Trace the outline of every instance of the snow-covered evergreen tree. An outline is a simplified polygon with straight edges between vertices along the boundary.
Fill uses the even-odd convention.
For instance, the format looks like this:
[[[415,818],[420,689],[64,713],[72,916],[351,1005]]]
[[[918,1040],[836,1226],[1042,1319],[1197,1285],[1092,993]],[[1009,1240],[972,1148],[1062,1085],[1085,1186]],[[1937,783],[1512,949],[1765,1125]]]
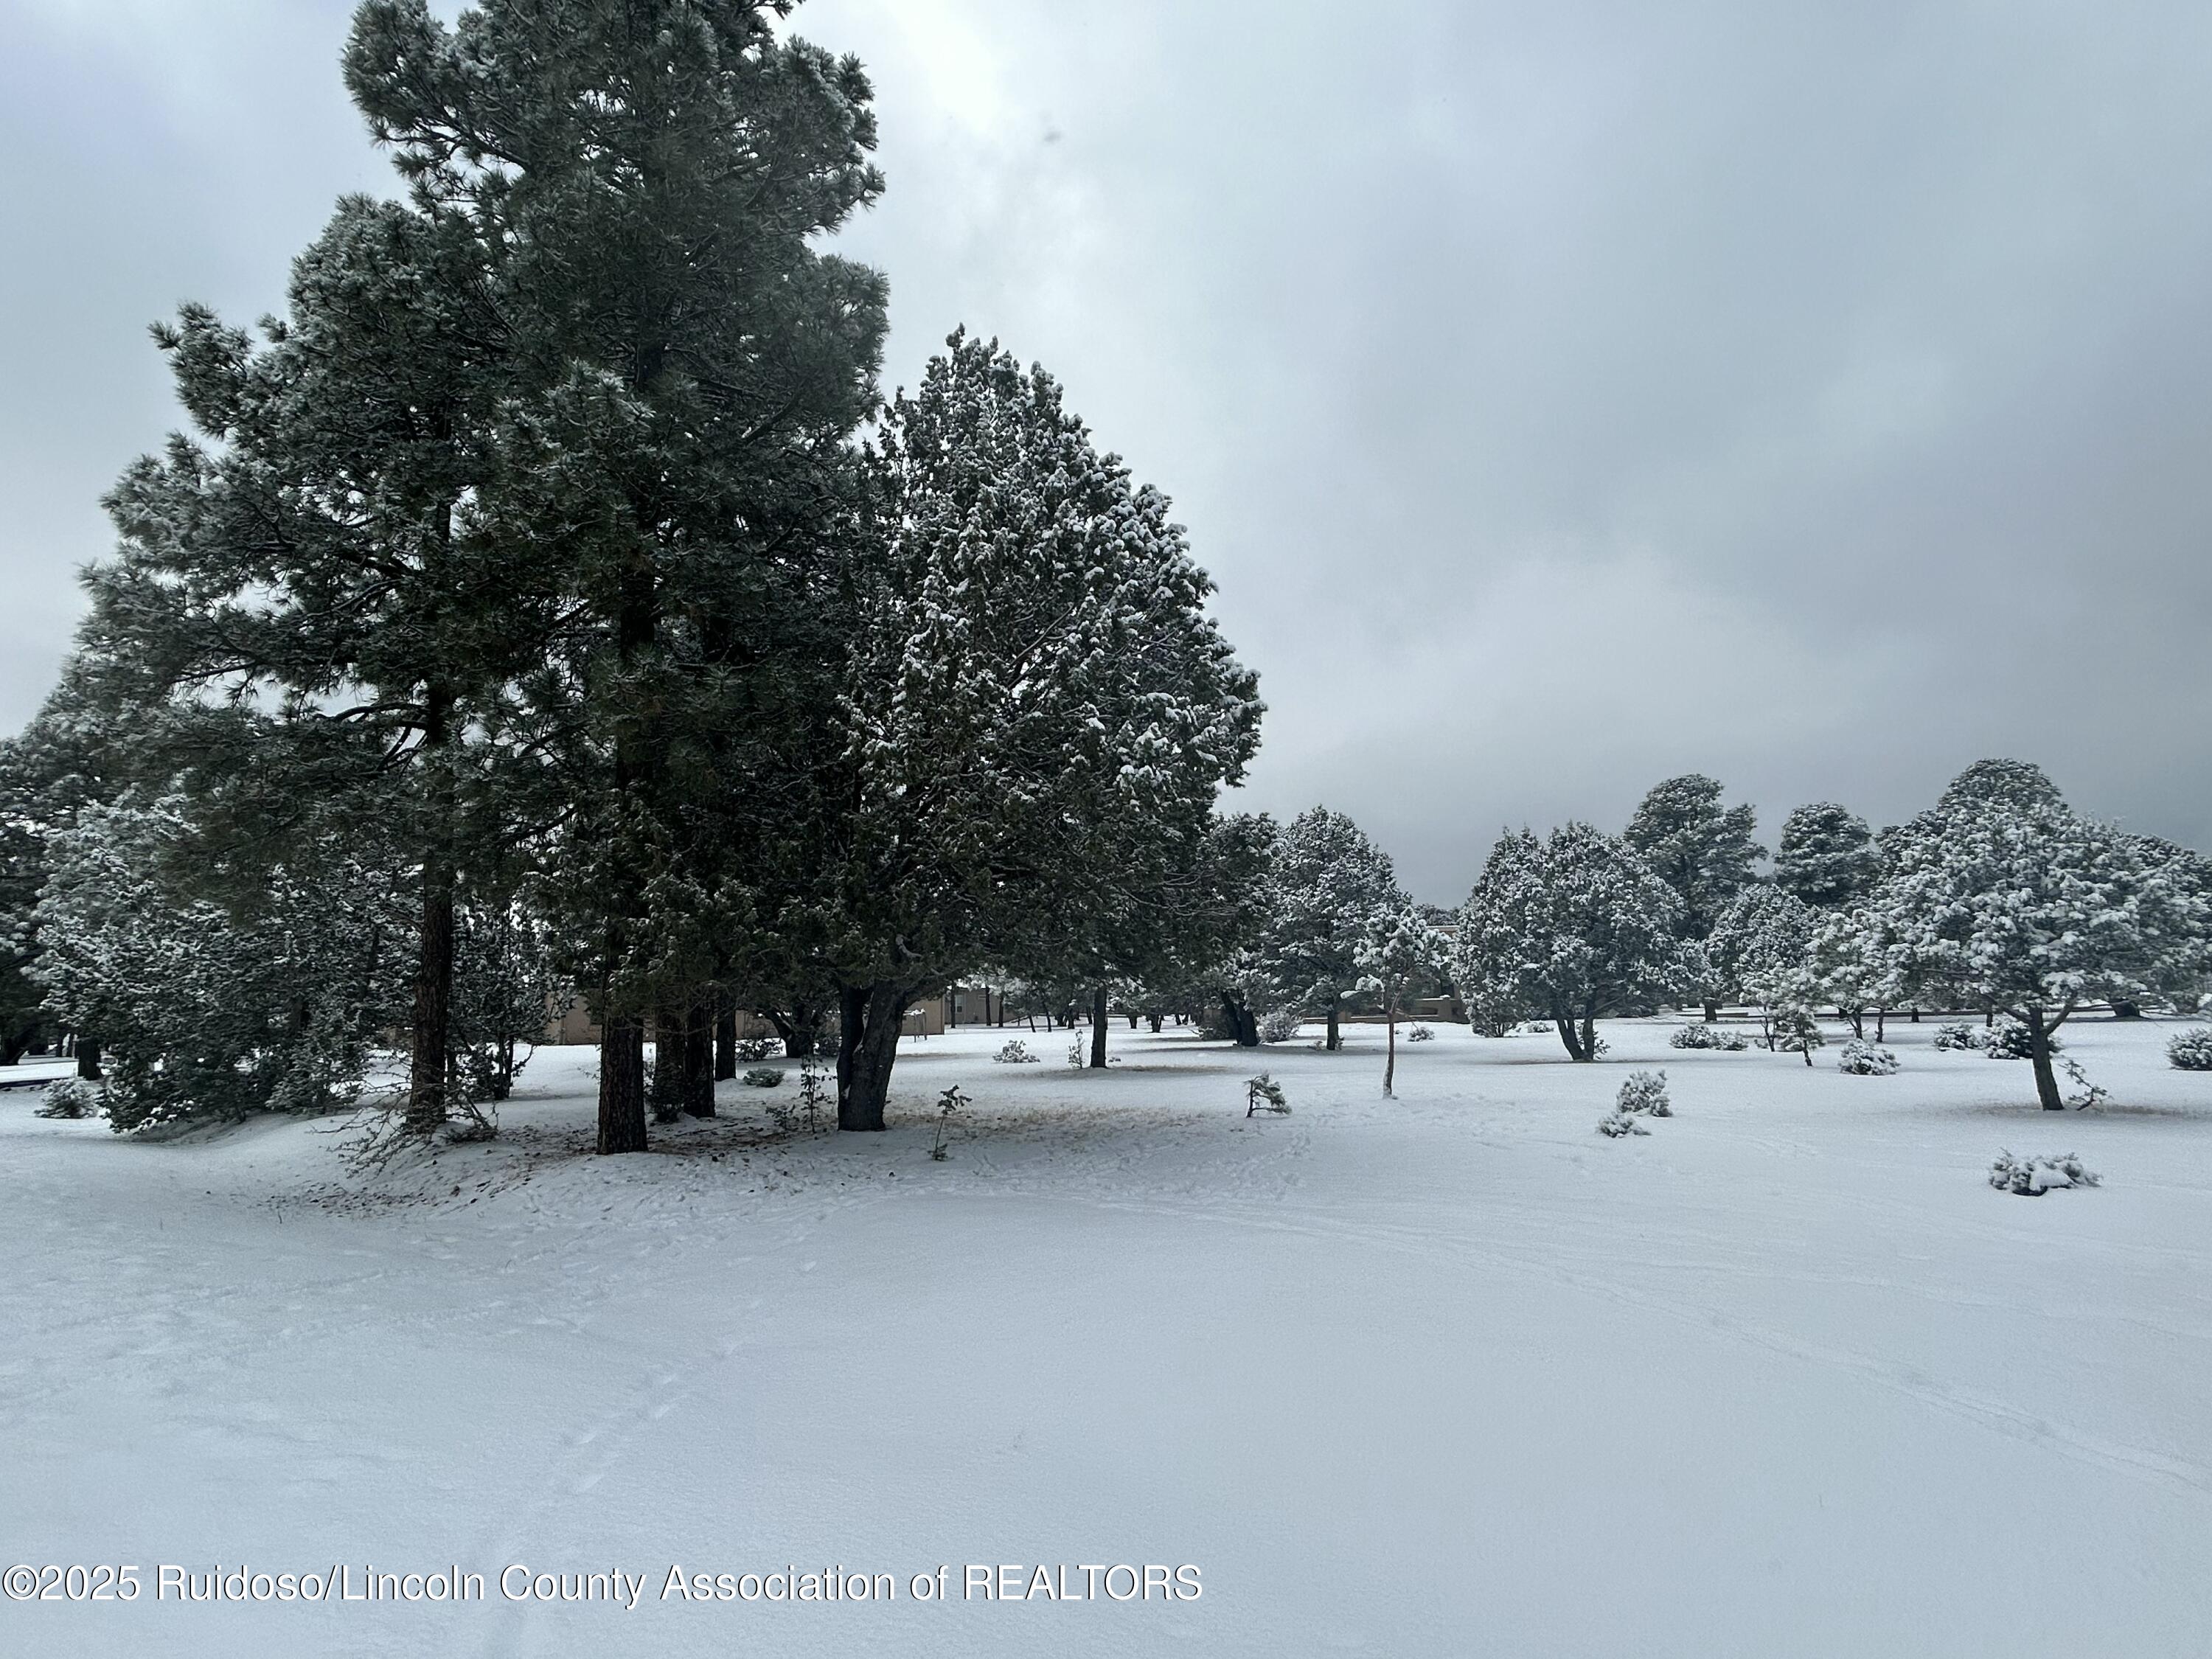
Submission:
[[[1881,858],[1867,821],[1837,803],[1823,802],[1798,806],[1788,814],[1780,830],[1775,853],[1775,885],[1815,908],[1834,910],[1869,891],[1881,873]]]
[[[1540,840],[1528,830],[1506,833],[1495,846],[1462,911],[1453,954],[1455,980],[1472,1013],[1495,1018],[1549,1018],[1572,1060],[1585,1061],[1596,1057],[1595,1018],[1668,993],[1676,980],[1682,900],[1628,846],[1583,823],[1571,823]]]
[[[1936,808],[1913,819],[1893,838],[1893,870],[1874,897],[1883,923],[1929,972],[1969,1001],[2011,1015],[2026,1028],[2039,1102],[2048,1110],[2064,1109],[2053,1066],[2051,1036],[2086,1000],[2146,996],[2161,981],[2202,969],[2212,907],[2138,838],[2072,811],[2035,769],[2014,763],[1983,763],[1953,784]]]
[[[1769,883],[1753,883],[1740,891],[1717,922],[1705,945],[1708,990],[1759,1005],[1772,1046],[1771,1012],[1781,1005],[1805,1000],[1811,994],[1811,946],[1817,913],[1798,898]]]
[[[1372,989],[1382,1000],[1387,1024],[1384,1095],[1394,1095],[1395,1053],[1400,1005],[1409,986],[1436,971],[1449,955],[1445,938],[1413,904],[1395,908],[1386,906],[1370,913],[1358,955],[1363,988]]]
[[[1097,449],[1051,378],[988,343],[956,332],[915,392],[893,399],[870,452],[871,507],[848,575],[854,599],[846,694],[845,809],[835,823],[836,920],[828,961],[841,996],[840,1127],[879,1129],[900,1018],[912,999],[985,963],[1083,964],[1097,975],[1143,973],[1146,963],[1116,959],[1150,946],[1158,924],[1187,908],[1180,895],[1212,879],[1217,789],[1238,780],[1258,741],[1257,686],[1204,611],[1212,584],[1193,560],[1164,497]]]
[[[252,905],[233,907],[191,893],[185,871],[195,840],[180,798],[144,806],[89,806],[52,842],[52,872],[40,907],[44,951],[35,969],[61,1019],[103,1034],[110,1120],[118,1131],[259,1110],[322,1111],[350,1099],[361,1086],[374,1033],[400,1018],[410,968],[410,912],[397,871],[369,862],[340,835],[319,837],[312,864],[284,863],[263,870]]]
[[[1630,820],[1622,838],[1679,896],[1678,938],[1691,944],[1705,940],[1735,896],[1755,879],[1755,866],[1765,852],[1753,839],[1756,814],[1748,805],[1723,809],[1720,804],[1722,784],[1710,777],[1692,773],[1665,781],[1650,789]],[[1692,981],[1683,987],[1702,996],[1708,1021],[1717,1016],[1715,988]],[[1692,981],[1702,961],[1692,950],[1680,957],[1686,981]]]
[[[1375,846],[1349,817],[1317,805],[1285,824],[1275,842],[1267,883],[1267,915],[1255,947],[1263,971],[1276,987],[1282,1002],[1325,1020],[1325,1047],[1332,1052],[1340,1047],[1339,1016],[1344,997],[1358,990],[1370,972],[1362,965],[1362,951],[1412,914],[1412,900],[1399,885],[1389,855]]]

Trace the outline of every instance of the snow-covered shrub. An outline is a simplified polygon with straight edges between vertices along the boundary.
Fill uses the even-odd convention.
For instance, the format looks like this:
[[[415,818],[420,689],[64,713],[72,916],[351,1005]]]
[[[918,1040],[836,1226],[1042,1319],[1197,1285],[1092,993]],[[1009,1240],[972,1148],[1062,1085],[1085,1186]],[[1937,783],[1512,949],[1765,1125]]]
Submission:
[[[1601,1120],[1596,1127],[1599,1133],[1610,1138],[1649,1134],[1650,1131],[1638,1115],[1617,1109],[1613,1113]]]
[[[1942,1024],[1936,1031],[1932,1046],[1938,1050],[1978,1050],[1985,1046],[1986,1040],[1981,1030],[1964,1020]]]
[[[2092,1188],[2100,1185],[2100,1176],[2087,1170],[2075,1154],[2017,1158],[2004,1151],[1994,1163],[1987,1180],[1992,1188],[2021,1195],[2039,1195],[2053,1188]]]
[[[1070,1042],[1066,1054],[1066,1062],[1070,1067],[1081,1068],[1086,1065],[1088,1044],[1083,1037],[1078,1037]]]
[[[40,902],[39,930],[46,948],[35,969],[51,1006],[67,1024],[102,1036],[107,1121],[118,1132],[259,1111],[328,1112],[358,1097],[379,1031],[407,1023],[409,941],[416,923],[401,870],[385,861],[373,827],[298,844],[295,862],[255,869],[251,898],[209,881],[201,891],[195,827],[179,799],[147,806],[91,808],[49,843],[52,870]]]
[[[769,1066],[756,1066],[744,1071],[740,1080],[746,1086],[763,1088],[773,1088],[780,1086],[785,1077],[785,1071]]]
[[[1247,1079],[1248,1119],[1261,1110],[1286,1115],[1291,1110],[1282,1088],[1268,1073],[1264,1073]]]
[[[1522,1023],[1519,1029],[1521,1032],[1531,1035],[1552,1035],[1555,1029],[1553,1023],[1547,1019],[1532,1019]]]
[[[2007,1016],[1997,1020],[1987,1036],[1985,1046],[1985,1057],[1994,1059],[2022,1060],[2032,1058],[2031,1034],[2026,1022]],[[2062,1051],[2063,1045],[2054,1034],[2046,1039],[2050,1051],[2055,1054]]]
[[[1811,1051],[1825,1045],[1825,1038],[1811,1010],[1800,1005],[1784,1005],[1777,1008],[1771,1015],[1772,1042],[1776,1050],[1803,1054],[1808,1067],[1812,1064]]]
[[[44,1092],[44,1102],[35,1111],[35,1115],[47,1119],[79,1120],[99,1115],[105,1110],[100,1091],[91,1081],[71,1076],[54,1082]]]
[[[1431,1041],[1435,1036],[1432,1029],[1425,1024],[1416,1023],[1409,1026],[1405,1032],[1405,1040],[1410,1042]]]
[[[1039,1063],[1039,1057],[1032,1054],[1020,1039],[1012,1039],[1005,1043],[994,1057],[995,1063],[1017,1065]]]
[[[1275,1044],[1294,1041],[1298,1035],[1303,1022],[1296,1010],[1278,1009],[1263,1015],[1258,1024],[1259,1034],[1263,1043]]]
[[[1617,1097],[1617,1113],[1622,1115],[1645,1115],[1656,1117],[1668,1117],[1672,1115],[1664,1071],[1639,1070],[1631,1073],[1620,1087]]]
[[[761,1036],[738,1039],[733,1047],[734,1058],[748,1065],[774,1058],[781,1044],[774,1037]]]
[[[1679,1049],[1741,1052],[1747,1047],[1747,1040],[1741,1032],[1704,1023],[1694,1023],[1677,1029],[1668,1038],[1669,1046]]]
[[[1837,1069],[1848,1074],[1866,1076],[1886,1076],[1894,1074],[1900,1067],[1896,1054],[1886,1048],[1858,1038],[1851,1038],[1842,1046]]]
[[[2212,1071],[2212,1025],[2193,1027],[2176,1034],[2166,1044],[2166,1052],[2170,1065],[2175,1068],[2195,1071]]]

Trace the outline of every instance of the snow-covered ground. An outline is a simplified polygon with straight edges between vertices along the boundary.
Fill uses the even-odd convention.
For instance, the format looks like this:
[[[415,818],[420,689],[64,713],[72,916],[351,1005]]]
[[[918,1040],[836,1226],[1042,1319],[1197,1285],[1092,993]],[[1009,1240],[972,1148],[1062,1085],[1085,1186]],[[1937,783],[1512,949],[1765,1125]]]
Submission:
[[[1401,1050],[1400,1099],[1379,1097],[1381,1030],[1354,1027],[1348,1053],[1248,1052],[1116,1030],[1109,1072],[1071,1071],[1064,1036],[1024,1036],[1044,1064],[992,1064],[1005,1032],[970,1031],[904,1044],[887,1135],[775,1135],[761,1091],[724,1085],[720,1121],[659,1133],[649,1156],[590,1157],[591,1053],[541,1051],[497,1142],[374,1179],[343,1176],[329,1123],[263,1122],[157,1145],[33,1116],[33,1095],[0,1093],[0,1565],[136,1564],[136,1603],[0,1602],[0,1652],[23,1653],[1595,1655],[2202,1655],[2212,1633],[2212,1079],[2166,1068],[2154,1023],[2069,1027],[2070,1050],[2114,1097],[2092,1115],[2038,1113],[2026,1064],[1930,1050],[1931,1026],[1891,1025],[1900,1073],[1859,1079],[1788,1055],[1670,1051],[1664,1024],[1611,1024],[1605,1063],[1574,1066],[1550,1036],[1484,1041],[1455,1027]],[[290,1574],[481,1573],[484,1602],[157,1601],[160,1565]],[[669,1573],[769,1574],[893,1573],[896,1601],[702,1601],[665,1594]],[[2105,1186],[2021,1199],[1984,1182],[1998,1150],[2080,1152]],[[1678,1115],[1625,1141],[1592,1133],[1628,1068],[1664,1065]],[[1202,1595],[1081,1599],[1085,1566],[1194,1566]],[[1071,1598],[962,1599],[969,1566],[1063,1566]],[[538,1573],[642,1579],[636,1606],[503,1598]],[[1242,1079],[1262,1065],[1286,1084],[1291,1115],[1246,1120]],[[930,1159],[932,1097],[955,1082],[972,1096],[942,1163]],[[945,1565],[950,1604],[911,1600],[914,1578]]]

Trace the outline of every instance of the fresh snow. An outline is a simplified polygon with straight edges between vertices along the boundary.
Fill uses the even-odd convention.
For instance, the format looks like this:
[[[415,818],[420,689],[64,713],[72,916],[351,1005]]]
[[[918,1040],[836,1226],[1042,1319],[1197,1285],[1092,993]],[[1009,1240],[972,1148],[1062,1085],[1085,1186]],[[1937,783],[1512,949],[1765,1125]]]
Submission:
[[[1888,1025],[1897,1076],[1844,1076],[1827,1056],[1669,1049],[1670,1022],[1611,1022],[1605,1061],[1572,1066],[1550,1035],[1486,1041],[1452,1025],[1398,1054],[1397,1101],[1381,1098],[1381,1029],[1351,1026],[1346,1052],[1249,1051],[1115,1029],[1109,1071],[994,1066],[1006,1030],[902,1042],[887,1134],[776,1137],[764,1109],[794,1094],[721,1086],[722,1120],[660,1132],[646,1156],[591,1157],[591,1051],[542,1050],[494,1143],[371,1178],[343,1174],[332,1121],[262,1121],[160,1144],[33,1116],[34,1091],[0,1092],[2,1563],[136,1563],[148,1590],[134,1605],[0,1602],[0,1651],[13,1653],[1190,1655],[2177,1655],[2202,1653],[2212,1612],[2212,1076],[2166,1066],[2170,1023],[2069,1024],[2068,1050],[2112,1097],[2095,1113],[2042,1114],[2026,1065],[1931,1048],[1935,1024]],[[270,1572],[482,1572],[484,1605],[155,1603],[158,1565]],[[1046,1564],[1197,1566],[1199,1600],[961,1601],[966,1565]],[[667,1573],[781,1571],[896,1572],[894,1604],[661,1600]],[[498,1573],[641,1576],[638,1607],[503,1601]],[[2023,1200],[1987,1185],[1997,1153],[2079,1153],[2104,1185]],[[1675,1115],[1619,1141],[1592,1129],[1632,1068],[1664,1069]],[[1285,1085],[1292,1115],[1246,1118],[1244,1079],[1264,1067]],[[935,1098],[955,1084],[973,1098],[934,1163]],[[908,1601],[911,1576],[943,1565],[951,1605]]]

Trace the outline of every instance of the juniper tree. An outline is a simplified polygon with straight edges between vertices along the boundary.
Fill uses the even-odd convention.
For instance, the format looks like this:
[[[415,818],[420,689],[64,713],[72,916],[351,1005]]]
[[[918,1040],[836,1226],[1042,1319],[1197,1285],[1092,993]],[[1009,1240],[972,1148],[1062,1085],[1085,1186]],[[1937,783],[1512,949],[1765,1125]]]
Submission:
[[[1623,839],[1679,896],[1678,937],[1688,942],[1705,939],[1734,896],[1754,879],[1754,867],[1765,851],[1753,839],[1756,815],[1748,805],[1723,809],[1720,804],[1722,784],[1706,775],[1692,774],[1664,781],[1650,790],[1626,826]],[[1711,990],[1705,992],[1708,1022],[1718,1016]]]
[[[1434,971],[1448,955],[1447,940],[1411,903],[1394,908],[1381,908],[1369,914],[1358,955],[1365,985],[1374,989],[1382,998],[1387,1025],[1383,1092],[1387,1097],[1394,1093],[1396,1036],[1400,1002],[1408,985]]]
[[[836,849],[837,936],[827,958],[840,994],[840,1127],[880,1128],[900,1018],[913,999],[981,966],[1090,957],[1097,970],[1131,969],[1113,957],[1175,902],[1162,889],[1209,857],[1216,791],[1239,780],[1258,739],[1257,686],[1204,612],[1212,582],[1192,560],[1164,497],[1097,449],[1051,378],[988,343],[956,332],[914,395],[895,398],[867,453],[873,495],[851,567],[852,616]]]
[[[805,677],[786,626],[821,599],[819,537],[845,441],[872,407],[884,316],[881,277],[815,245],[878,193],[870,87],[859,65],[779,31],[788,5],[769,0],[486,0],[447,28],[420,0],[367,0],[345,56],[348,85],[429,213],[476,225],[502,253],[496,286],[520,371],[507,394],[504,482],[483,508],[502,533],[553,550],[580,626],[572,684],[581,712],[562,763],[573,786],[561,889],[592,922],[594,997],[603,1024],[599,1150],[643,1146],[642,1036],[648,1016],[696,1006],[729,934],[762,925],[738,860],[708,856],[729,843],[755,778],[775,776],[773,723]]]
[[[1682,900],[1628,845],[1582,823],[1571,823],[1540,840],[1527,830],[1501,836],[1463,908],[1453,956],[1455,979],[1473,1014],[1515,1017],[1534,1012],[1552,1019],[1571,1060],[1585,1062],[1596,1057],[1595,1018],[1666,993],[1676,981]]]
[[[1326,1022],[1326,1047],[1333,1052],[1340,1046],[1339,1019],[1343,997],[1358,990],[1367,974],[1361,959],[1373,936],[1410,911],[1412,902],[1397,883],[1391,860],[1346,816],[1316,805],[1285,825],[1276,840],[1267,879],[1266,915],[1255,947],[1261,969],[1290,1005],[1321,1012]]]
[[[1867,821],[1839,805],[1826,801],[1794,808],[1784,820],[1775,851],[1774,884],[1807,904],[1823,909],[1835,909],[1864,896],[1881,874],[1881,859]]]
[[[1953,784],[1937,807],[1912,819],[1892,839],[1893,870],[1872,900],[1883,922],[1932,975],[1985,1006],[2013,1016],[2026,1030],[2039,1100],[2046,1110],[2064,1109],[2052,1064],[2052,1036],[2086,1000],[2143,995],[2162,981],[2203,967],[2212,912],[2171,861],[2156,857],[2141,839],[2072,811],[2032,767],[1983,763]]]
[[[1817,915],[1811,907],[1775,884],[1754,882],[1739,893],[1719,918],[1705,944],[1709,986],[1731,998],[1742,997],[1759,1005],[1771,1048],[1773,1040],[1773,1012],[1780,1006],[1803,1002],[1812,994],[1811,947]]]

